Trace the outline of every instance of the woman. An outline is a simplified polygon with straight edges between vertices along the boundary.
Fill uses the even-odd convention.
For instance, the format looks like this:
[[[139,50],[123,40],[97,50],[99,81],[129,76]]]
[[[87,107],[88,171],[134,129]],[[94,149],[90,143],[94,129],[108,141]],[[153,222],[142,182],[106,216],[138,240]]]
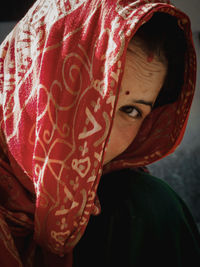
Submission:
[[[106,173],[101,179],[98,192],[102,210],[100,216],[92,216],[84,235],[74,250],[74,266],[102,266],[174,266],[178,267],[189,266],[200,266],[200,236],[193,219],[185,204],[169,186],[162,181],[138,169],[132,167]],[[182,31],[179,27],[175,18],[163,13],[156,12],[153,17],[139,28],[129,43],[126,55],[125,67],[117,104],[115,112],[113,125],[105,156],[104,162],[108,162],[117,156],[124,157],[121,153],[130,145],[139,131],[142,123],[146,126],[144,119],[160,107],[176,102],[180,93],[179,89],[183,86],[184,68],[184,57],[187,45]],[[134,143],[129,149],[134,157],[134,148],[138,143]]]
[[[101,185],[105,194],[109,192],[107,209],[112,213],[109,203],[112,198],[109,188],[103,181],[108,174],[113,184],[112,175],[120,175],[122,179],[127,176],[127,184],[138,177],[138,170],[172,152],[180,142],[185,128],[194,91],[196,64],[195,52],[191,38],[190,22],[187,16],[165,1],[132,1],[101,1],[97,0],[55,1],[36,1],[36,2],[1,45],[1,114],[1,223],[0,258],[3,266],[73,266],[73,248],[77,246],[74,251],[74,265],[82,266],[89,261],[84,242],[91,244],[91,236],[108,230],[109,222],[104,228],[98,220],[93,233],[93,225],[87,225],[91,216],[91,224],[94,215],[98,215],[104,205],[101,192]],[[170,28],[178,24],[179,32],[183,32],[181,39],[185,44],[178,58],[178,77],[173,80],[173,74],[177,67],[164,53],[159,54],[144,45],[145,41],[142,33],[138,29],[152,18],[156,12],[160,21],[160,13],[169,14],[160,22],[166,22],[169,16],[174,18]],[[198,234],[192,219],[186,231],[191,248],[195,248],[194,256],[198,259],[199,247]],[[135,247],[126,245],[130,251],[122,255],[122,259],[133,254],[137,255],[126,262],[127,266],[136,266],[140,253],[146,249],[138,250],[142,238],[138,238]],[[115,258],[103,256],[102,265],[114,266]],[[156,195],[164,193],[162,188],[153,186]],[[97,238],[93,246],[98,246],[102,240]],[[135,196],[134,190],[124,195]],[[174,208],[174,212],[179,218],[180,212]],[[113,250],[108,250],[106,255],[113,255]],[[124,215],[133,216],[134,206],[131,212]],[[116,182],[116,193],[120,188],[115,178]],[[130,207],[135,202],[129,198]],[[127,230],[134,231],[133,224]],[[170,90],[173,94],[166,100]],[[100,181],[103,171],[106,176]],[[167,194],[167,203],[172,196]],[[144,179],[139,179],[145,187]],[[100,182],[99,193],[96,192]],[[149,208],[154,207],[155,200]],[[142,213],[145,208],[140,205]],[[111,238],[113,243],[117,236]],[[91,234],[86,233],[91,229]],[[167,89],[172,86],[172,90]]]

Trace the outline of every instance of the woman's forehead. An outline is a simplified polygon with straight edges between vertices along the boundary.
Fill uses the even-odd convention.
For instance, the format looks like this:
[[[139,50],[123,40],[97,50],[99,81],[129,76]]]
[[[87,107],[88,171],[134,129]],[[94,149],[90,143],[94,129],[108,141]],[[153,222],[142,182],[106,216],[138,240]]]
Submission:
[[[152,48],[150,44],[146,41],[137,36],[134,36],[130,41],[128,45],[127,51],[135,53],[139,50],[141,50],[141,52],[147,56],[148,56],[148,61],[150,61],[151,62],[154,57],[158,60],[157,61],[161,62],[165,65],[167,66],[168,64],[168,59],[166,58],[165,51],[160,47],[155,48],[157,47]]]
[[[135,71],[139,68],[141,68],[142,73],[143,71],[147,71],[149,74],[153,72],[156,72],[165,71],[166,73],[167,65],[162,62],[160,62],[159,58],[153,53],[146,54],[148,53],[144,52],[142,48],[137,45],[133,44],[135,43],[130,43],[127,50],[126,56],[125,69],[127,69],[127,68],[133,71]]]

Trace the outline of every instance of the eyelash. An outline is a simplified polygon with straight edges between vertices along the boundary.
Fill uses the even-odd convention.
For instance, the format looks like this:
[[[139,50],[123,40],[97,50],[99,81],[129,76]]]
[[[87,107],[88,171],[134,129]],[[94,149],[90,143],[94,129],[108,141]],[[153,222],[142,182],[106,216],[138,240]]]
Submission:
[[[136,107],[135,106],[127,105],[128,106],[123,106],[120,108],[120,112],[121,111],[126,114],[130,117],[134,119],[138,119],[142,117],[142,113],[141,110],[140,110]],[[135,116],[131,116],[130,113],[134,111],[135,110],[137,111],[137,115]],[[131,108],[131,112],[130,110]]]

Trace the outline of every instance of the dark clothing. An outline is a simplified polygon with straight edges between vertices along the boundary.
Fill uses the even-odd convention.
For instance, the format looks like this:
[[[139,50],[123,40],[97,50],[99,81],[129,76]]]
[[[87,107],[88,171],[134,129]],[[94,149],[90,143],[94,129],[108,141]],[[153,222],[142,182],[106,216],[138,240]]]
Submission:
[[[200,235],[192,216],[186,205],[183,201],[165,182],[146,173],[126,169],[126,170],[117,171],[103,176],[99,185],[98,194],[102,208],[102,213],[98,216],[92,216],[90,220],[84,236],[74,250],[74,267],[91,266],[95,267],[116,266],[123,266],[127,267],[131,266],[138,267],[144,266],[161,267],[200,267]]]

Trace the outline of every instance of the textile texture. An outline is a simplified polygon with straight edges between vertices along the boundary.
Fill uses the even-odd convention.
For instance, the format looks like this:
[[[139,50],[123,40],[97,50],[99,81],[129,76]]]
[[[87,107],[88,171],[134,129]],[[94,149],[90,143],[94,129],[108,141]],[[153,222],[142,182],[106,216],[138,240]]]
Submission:
[[[95,261],[95,267],[108,267],[115,266],[138,267],[152,266],[157,267],[187,267],[189,266],[196,267],[200,266],[200,234],[188,208],[179,196],[163,181],[144,172],[127,169],[123,169],[106,174],[101,177],[101,182],[98,188],[98,196],[101,203],[101,214],[98,216],[91,216],[89,223],[84,235],[74,250],[74,263],[73,267],[78,267],[82,266],[93,267]],[[112,190],[112,198],[109,196]],[[96,230],[101,228],[101,232]]]
[[[5,266],[32,266],[34,257],[36,266],[62,264],[62,266],[72,266],[72,249],[83,235],[91,214],[99,215],[100,207],[96,192],[102,173],[129,167],[141,167],[156,161],[174,151],[181,140],[185,129],[194,92],[196,73],[196,58],[191,35],[190,22],[186,15],[165,1],[76,0],[38,0],[7,37],[1,45],[0,52],[0,144],[1,150],[0,165],[0,259],[5,261]],[[187,41],[187,53],[185,61],[185,76],[184,85],[177,102],[155,109],[145,120],[138,136],[127,150],[122,155],[111,162],[103,169],[102,165],[105,149],[111,128],[120,84],[122,78],[125,61],[126,50],[128,43],[142,23],[149,20],[155,12],[164,12],[177,17],[180,27],[184,30]]]

